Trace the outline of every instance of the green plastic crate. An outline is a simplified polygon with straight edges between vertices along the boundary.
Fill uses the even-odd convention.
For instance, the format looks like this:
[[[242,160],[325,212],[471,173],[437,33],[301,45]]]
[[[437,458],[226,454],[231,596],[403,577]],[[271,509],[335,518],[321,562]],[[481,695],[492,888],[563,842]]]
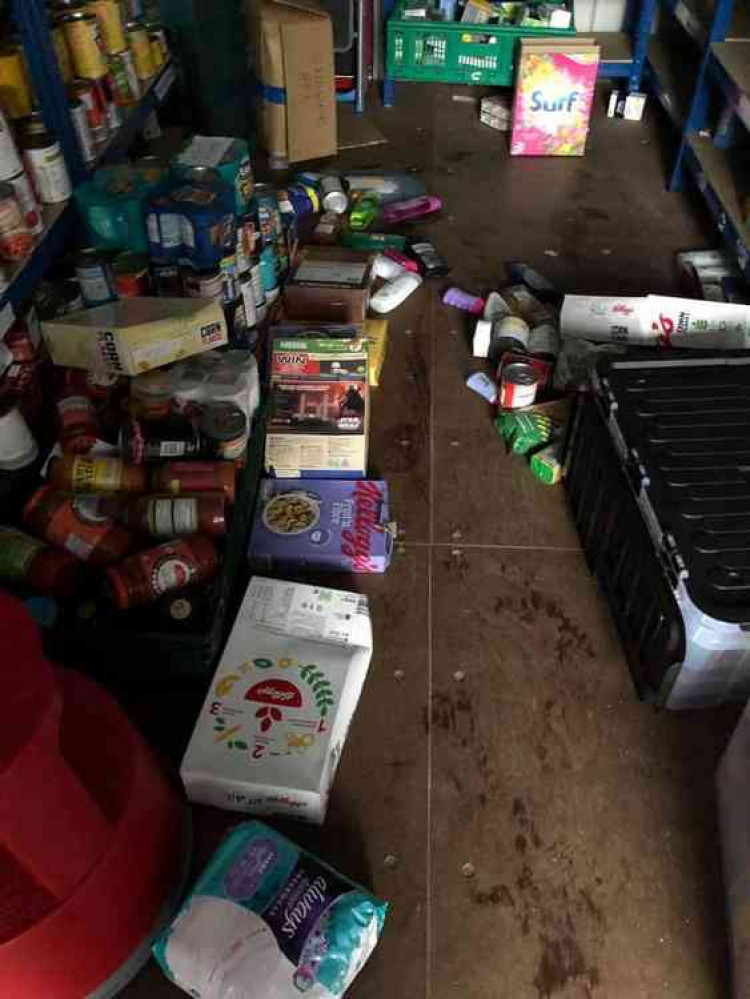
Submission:
[[[575,34],[574,16],[569,29],[531,28],[450,22],[415,20],[402,20],[404,1],[400,0],[387,26],[387,75],[393,79],[423,82],[440,82],[502,86],[512,86],[514,78],[514,63],[517,39],[527,37],[567,36]],[[573,2],[570,0],[569,8],[573,13]]]

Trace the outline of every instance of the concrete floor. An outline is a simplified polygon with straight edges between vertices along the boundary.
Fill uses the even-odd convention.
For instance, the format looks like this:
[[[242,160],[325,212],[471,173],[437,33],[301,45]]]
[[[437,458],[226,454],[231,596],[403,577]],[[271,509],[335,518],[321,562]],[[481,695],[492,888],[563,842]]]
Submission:
[[[371,470],[390,480],[401,536],[394,563],[386,577],[359,577],[355,584],[371,596],[376,638],[374,661],[336,782],[329,820],[322,831],[292,830],[294,835],[393,903],[382,942],[350,994],[355,999],[655,999],[715,999],[727,993],[725,938],[712,787],[713,770],[737,713],[732,709],[669,717],[637,702],[606,609],[584,564],[561,490],[536,483],[520,459],[506,457],[495,434],[488,407],[462,385],[470,360],[460,315],[441,306],[433,289],[423,291],[395,316],[383,387],[375,394]],[[527,258],[568,291],[676,292],[675,250],[713,245],[713,236],[694,199],[664,193],[659,123],[614,123],[598,114],[587,156],[583,160],[510,161],[503,137],[479,125],[472,105],[454,102],[450,88],[403,87],[396,110],[373,113],[390,145],[347,154],[347,165],[412,169],[447,202],[444,217],[428,229],[453,266],[455,283],[480,291],[501,279],[504,259]],[[165,999],[181,995],[150,966],[124,994],[130,999]],[[234,816],[197,811],[198,866]],[[178,749],[187,736],[195,711],[195,695],[170,695],[170,718]]]

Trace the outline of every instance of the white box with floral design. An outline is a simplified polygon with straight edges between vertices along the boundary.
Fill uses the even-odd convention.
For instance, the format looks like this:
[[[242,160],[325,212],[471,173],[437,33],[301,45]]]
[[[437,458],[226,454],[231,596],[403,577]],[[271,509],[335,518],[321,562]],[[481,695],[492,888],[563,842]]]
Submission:
[[[257,815],[288,815],[319,824],[324,820],[330,790],[347,733],[365,681],[372,652],[372,633],[367,598],[359,594],[259,577],[252,578],[197,721],[180,770],[188,797],[193,801]]]

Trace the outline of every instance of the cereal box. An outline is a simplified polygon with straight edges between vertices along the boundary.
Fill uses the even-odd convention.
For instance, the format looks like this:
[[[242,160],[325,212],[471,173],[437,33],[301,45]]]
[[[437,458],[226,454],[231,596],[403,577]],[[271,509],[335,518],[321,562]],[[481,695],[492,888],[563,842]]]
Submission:
[[[325,570],[365,573],[386,571],[391,559],[394,529],[390,522],[388,487],[386,482],[377,480],[308,480],[271,479],[262,481],[248,553],[254,565],[268,571],[308,567]]]
[[[599,47],[572,38],[569,42],[546,40],[522,40],[517,79],[510,154],[532,156],[582,156],[585,150],[599,62]]]
[[[341,753],[367,675],[372,649],[372,636],[367,597],[359,594],[253,576],[206,697],[181,766],[181,775],[188,797],[195,802],[258,815],[286,815],[321,824]]]

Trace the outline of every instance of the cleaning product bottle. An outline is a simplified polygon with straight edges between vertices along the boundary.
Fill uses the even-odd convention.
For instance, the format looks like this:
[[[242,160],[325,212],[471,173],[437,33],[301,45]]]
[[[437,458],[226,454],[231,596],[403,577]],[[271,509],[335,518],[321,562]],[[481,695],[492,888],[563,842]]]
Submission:
[[[375,220],[379,213],[380,209],[380,202],[378,196],[372,193],[368,193],[361,196],[355,203],[350,213],[349,220],[349,225],[352,230],[361,230],[368,229]]]

